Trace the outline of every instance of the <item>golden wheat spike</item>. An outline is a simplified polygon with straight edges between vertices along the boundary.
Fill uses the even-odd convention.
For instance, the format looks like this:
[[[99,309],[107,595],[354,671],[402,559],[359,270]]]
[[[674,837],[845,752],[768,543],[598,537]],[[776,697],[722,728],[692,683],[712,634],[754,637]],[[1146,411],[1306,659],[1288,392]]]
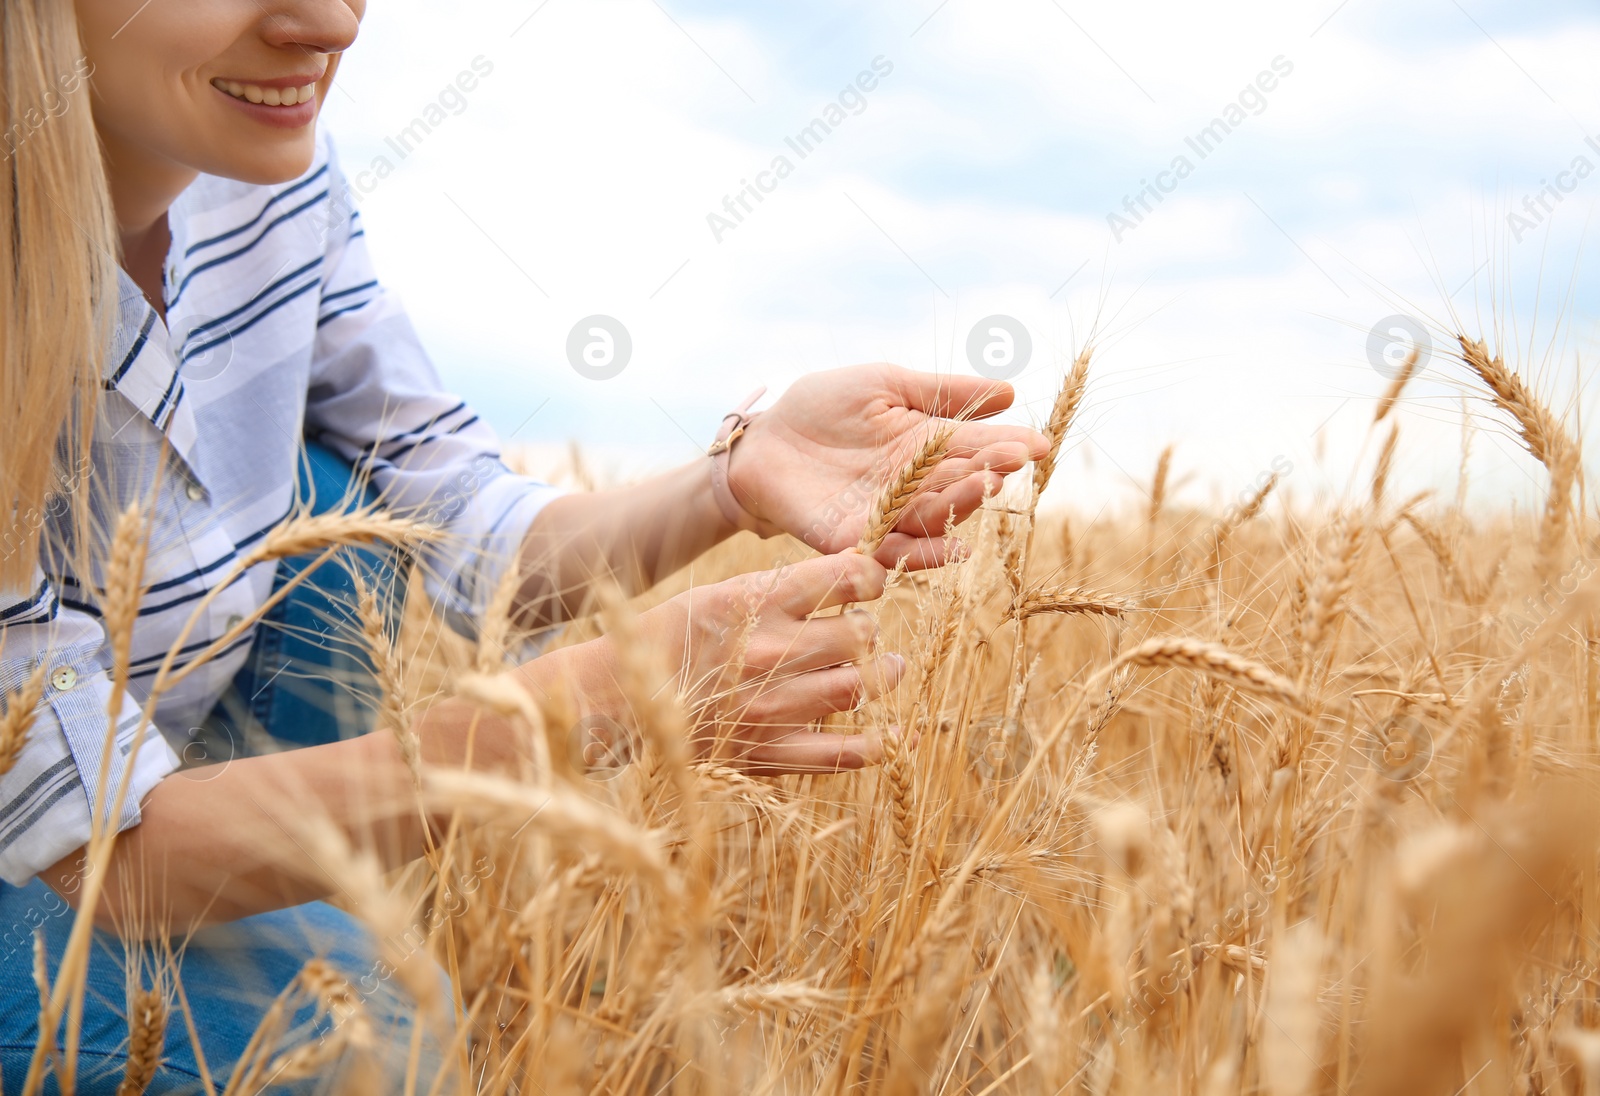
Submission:
[[[1083,614],[1121,617],[1137,608],[1137,603],[1132,599],[1079,587],[1061,588],[1035,588],[1024,593],[1009,606],[1007,615],[1017,620],[1043,614]]]
[[[1059,457],[1060,450],[1081,403],[1086,387],[1089,366],[1094,347],[1086,345],[1075,360],[1053,404],[1044,432],[1050,443],[1048,454],[1036,463],[1033,475],[1033,497],[1035,505],[1052,477]]]
[[[1463,360],[1487,386],[1496,405],[1510,414],[1517,423],[1520,436],[1529,452],[1555,475],[1558,468],[1571,458],[1575,445],[1551,410],[1531,393],[1518,375],[1508,367],[1500,356],[1490,354],[1484,342],[1458,335]]]
[[[42,660],[17,689],[6,694],[4,702],[4,711],[0,715],[0,776],[3,776],[13,768],[20,757],[38,713],[38,707],[43,694],[50,667],[48,661]]]
[[[1247,692],[1274,700],[1293,708],[1303,707],[1303,698],[1295,683],[1260,664],[1238,655],[1221,645],[1184,637],[1171,636],[1149,639],[1120,655],[1117,665],[1144,667],[1169,666],[1201,673]]]
[[[922,493],[929,478],[948,453],[954,428],[946,424],[938,426],[877,496],[869,514],[857,548],[862,554],[870,555],[876,552],[886,538],[898,525],[907,507]]]
[[[116,1089],[116,1096],[141,1096],[148,1088],[162,1062],[168,1019],[168,1006],[164,995],[155,989],[141,989],[134,994],[129,1006],[127,1059],[123,1078]]]

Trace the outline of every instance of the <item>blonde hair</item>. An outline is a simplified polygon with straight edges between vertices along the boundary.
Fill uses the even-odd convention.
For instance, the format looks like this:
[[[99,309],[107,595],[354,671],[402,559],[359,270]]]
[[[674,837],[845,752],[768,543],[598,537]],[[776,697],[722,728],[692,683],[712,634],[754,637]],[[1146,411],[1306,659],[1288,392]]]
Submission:
[[[32,582],[47,510],[63,495],[80,532],[86,529],[89,444],[100,399],[102,370],[117,305],[118,237],[87,84],[90,69],[83,55],[71,0],[0,0],[0,279],[0,531],[0,590],[17,591]]]

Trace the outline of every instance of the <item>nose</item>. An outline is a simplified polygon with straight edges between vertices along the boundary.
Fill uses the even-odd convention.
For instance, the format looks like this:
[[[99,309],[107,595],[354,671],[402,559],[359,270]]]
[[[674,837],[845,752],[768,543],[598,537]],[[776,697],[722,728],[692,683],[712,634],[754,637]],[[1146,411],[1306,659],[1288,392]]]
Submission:
[[[311,53],[336,54],[345,50],[355,41],[365,4],[364,0],[282,0],[262,6],[261,38],[276,48],[298,48]]]

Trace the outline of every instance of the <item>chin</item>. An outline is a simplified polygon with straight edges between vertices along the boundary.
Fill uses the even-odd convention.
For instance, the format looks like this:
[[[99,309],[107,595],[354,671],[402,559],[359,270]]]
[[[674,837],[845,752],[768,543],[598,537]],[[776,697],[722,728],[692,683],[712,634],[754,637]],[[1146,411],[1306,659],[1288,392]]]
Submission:
[[[237,154],[218,158],[219,162],[206,169],[207,173],[259,185],[269,185],[289,182],[305,174],[313,161],[315,148],[314,135],[308,130],[305,137],[280,148],[263,148],[259,146],[239,150]]]

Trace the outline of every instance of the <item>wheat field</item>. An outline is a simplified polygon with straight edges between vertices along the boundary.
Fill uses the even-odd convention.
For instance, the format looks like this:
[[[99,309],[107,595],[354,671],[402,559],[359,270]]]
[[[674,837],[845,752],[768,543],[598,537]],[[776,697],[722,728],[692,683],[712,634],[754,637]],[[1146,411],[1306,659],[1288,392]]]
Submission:
[[[1600,878],[1596,875],[1600,638],[1579,431],[1492,349],[1466,335],[1451,366],[1483,415],[1516,435],[1549,491],[1542,510],[1470,512],[1432,495],[1394,499],[1388,485],[1404,437],[1396,422],[1415,357],[1371,410],[1361,488],[1337,508],[1289,505],[1273,472],[1224,513],[1172,503],[1172,451],[1163,455],[1136,510],[1094,520],[1034,507],[1095,386],[1092,351],[1073,362],[1045,427],[1058,451],[959,530],[971,555],[941,571],[896,575],[873,613],[911,668],[899,690],[829,722],[888,734],[885,763],[864,773],[761,778],[693,758],[684,746],[688,716],[669,695],[635,695],[625,746],[594,762],[560,711],[543,711],[507,687],[503,620],[476,647],[450,633],[413,598],[398,647],[371,628],[392,728],[433,698],[454,693],[528,726],[548,758],[523,779],[418,769],[418,794],[458,814],[427,860],[385,877],[351,852],[346,904],[386,941],[396,978],[413,978],[424,954],[446,968],[465,1017],[450,1046],[460,1068],[444,1090],[481,1093],[1268,1093],[1600,1093]],[[335,1037],[307,1049],[266,1040],[218,1091],[242,1092],[367,1052],[384,1037],[364,1020],[360,992],[315,960],[291,990],[325,1002]],[[696,583],[802,558],[803,545],[741,536],[694,565]],[[557,645],[611,632],[626,665],[652,656],[630,640],[630,606],[615,605],[562,631]],[[936,436],[884,491],[875,518],[888,519],[943,452]],[[150,1045],[150,1023],[177,1023],[168,973],[164,1000],[141,998],[129,1038]],[[687,572],[632,603],[636,610],[686,587]]]

